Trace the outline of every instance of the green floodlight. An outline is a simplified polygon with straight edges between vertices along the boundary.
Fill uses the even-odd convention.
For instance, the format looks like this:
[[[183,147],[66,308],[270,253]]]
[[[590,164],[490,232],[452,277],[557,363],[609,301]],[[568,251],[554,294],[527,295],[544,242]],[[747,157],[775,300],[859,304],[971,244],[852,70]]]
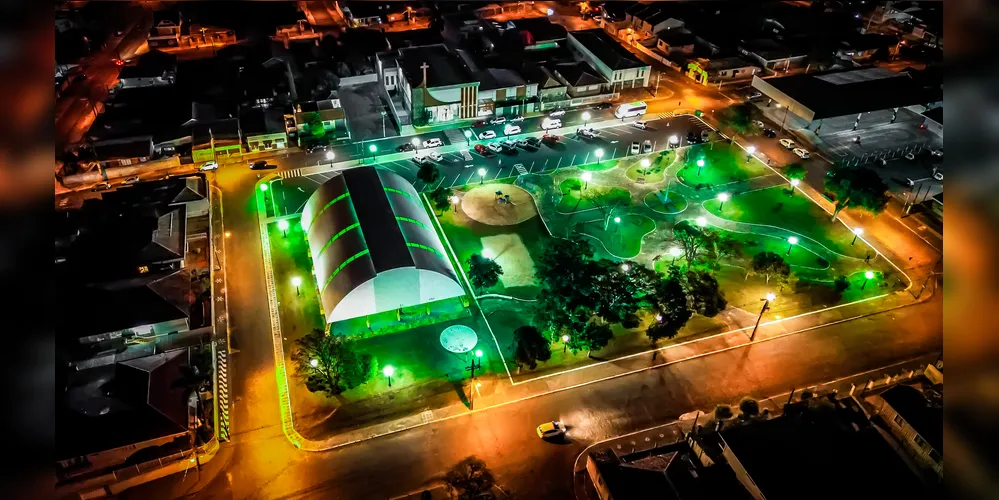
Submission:
[[[394,369],[395,368],[390,365],[386,365],[383,369],[383,374],[387,377],[392,377],[394,373]]]
[[[260,191],[265,192],[269,189],[269,188],[268,184],[264,183],[263,183],[259,185],[259,187]]]
[[[864,275],[866,279],[873,279],[875,275],[873,271],[867,270]]]
[[[289,222],[285,219],[283,219],[278,222],[278,227],[280,230],[285,231],[289,229]]]
[[[475,355],[477,358],[481,358],[483,355],[483,351],[479,349],[475,351]]]
[[[377,151],[377,146],[373,144],[372,144],[370,145],[369,146],[369,151],[373,153]]]
[[[703,159],[698,159],[696,162],[697,166],[699,167],[703,167],[705,163]]]

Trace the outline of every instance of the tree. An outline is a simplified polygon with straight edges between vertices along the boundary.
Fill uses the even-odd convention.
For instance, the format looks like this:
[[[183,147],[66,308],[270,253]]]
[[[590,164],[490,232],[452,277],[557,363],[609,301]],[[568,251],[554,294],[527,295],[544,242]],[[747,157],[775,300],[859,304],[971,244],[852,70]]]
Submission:
[[[613,337],[613,334],[609,325],[590,321],[579,331],[575,335],[571,335],[567,345],[569,349],[574,353],[582,350],[586,350],[588,356],[592,350],[598,350],[606,346]]]
[[[484,461],[474,456],[470,456],[457,463],[445,475],[445,482],[450,494],[460,500],[470,500],[491,490],[494,484],[494,478]]]
[[[417,174],[417,178],[427,184],[430,184],[434,182],[439,178],[440,173],[436,164],[430,163],[423,163],[420,167]]]
[[[468,276],[473,287],[478,290],[486,289],[495,285],[503,273],[501,266],[491,259],[487,259],[479,254],[473,254],[467,259],[466,263],[469,267]]]
[[[325,129],[320,112],[310,112],[304,117],[307,125],[309,134],[313,137],[317,138],[325,136]]]
[[[825,182],[825,188],[836,196],[835,209],[831,220],[835,220],[841,210],[848,208],[862,208],[874,214],[880,213],[885,207],[889,198],[887,193],[888,187],[876,172],[867,168],[854,168],[838,167],[828,173]]]
[[[741,135],[747,135],[759,132],[759,127],[753,122],[753,105],[748,103],[741,103],[724,109],[717,115],[722,128],[727,128],[732,130]]]
[[[674,224],[673,229],[673,234],[675,239],[680,245],[687,263],[689,265],[695,262],[697,255],[709,242],[714,233],[709,230],[703,229],[692,224],[687,220],[683,220]]]
[[[595,313],[609,323],[620,323],[626,318],[636,313],[641,306],[641,300],[644,292],[631,277],[631,272],[641,273],[640,269],[646,269],[639,264],[625,262],[621,264],[606,259],[602,259],[586,267],[592,272],[591,277],[595,301]],[[623,265],[628,265],[629,272],[623,271]]]
[[[442,214],[450,209],[452,205],[451,202],[452,190],[443,186],[439,186],[427,194],[436,211]]]
[[[535,369],[537,365],[537,361],[548,361],[551,357],[551,343],[541,333],[538,329],[533,326],[528,325],[515,329],[514,334],[515,343],[514,356],[518,364],[527,365],[531,370]]]
[[[745,257],[744,245],[741,239],[730,235],[720,234],[715,240],[713,245],[715,253],[719,258],[730,258],[734,260],[740,260]]]
[[[767,285],[773,276],[783,283],[787,279],[790,273],[790,267],[780,255],[772,252],[762,251],[753,256],[751,267],[753,273],[765,276]]]
[[[850,287],[850,283],[848,279],[845,275],[839,275],[834,281],[834,289],[837,294],[841,294],[846,291]]]
[[[646,333],[654,345],[660,338],[673,338],[691,317],[693,313],[688,306],[687,296],[682,286],[675,276],[669,276],[657,283],[651,299],[654,304],[653,309],[656,315],[654,320],[646,330]]]
[[[800,181],[804,180],[806,174],[806,170],[803,164],[798,163],[794,163],[789,165],[784,169],[784,173],[787,178],[792,180],[796,179]]]
[[[310,333],[295,341],[296,349],[292,356],[298,373],[305,381],[306,388],[311,392],[321,392],[332,397],[367,382],[373,375],[375,364],[373,357],[369,354],[360,354],[356,352],[354,342],[342,336],[336,335],[327,335],[322,329],[315,329]]]
[[[588,242],[579,235],[572,235],[567,239],[550,239],[539,259],[535,263],[535,275],[540,291],[534,313],[534,325],[551,338],[561,337],[563,332],[571,334],[582,329],[595,311],[596,305],[592,269],[592,250]]]
[[[688,270],[683,276],[682,284],[687,295],[689,307],[695,312],[706,317],[713,317],[726,308],[727,302],[720,289],[717,281],[709,272],[700,270]]]

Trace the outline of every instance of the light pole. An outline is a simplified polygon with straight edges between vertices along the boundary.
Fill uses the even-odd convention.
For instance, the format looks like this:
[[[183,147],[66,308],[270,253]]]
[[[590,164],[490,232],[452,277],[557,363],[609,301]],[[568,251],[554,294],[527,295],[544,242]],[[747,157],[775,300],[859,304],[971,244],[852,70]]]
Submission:
[[[859,236],[863,233],[863,228],[859,227],[855,228],[854,228],[853,232],[855,236],[854,237],[851,243],[851,246],[853,246],[857,240]]]
[[[588,182],[592,179],[592,175],[591,172],[584,172],[581,176],[581,178],[584,182],[583,190],[585,191],[586,190],[588,186]]]
[[[669,138],[669,143],[670,147],[674,148],[678,147],[679,143],[679,137],[675,135],[671,135]]]
[[[598,149],[594,151],[594,154],[597,159],[597,163],[600,163],[601,160],[604,155],[604,151],[602,148],[598,148]]]
[[[864,273],[865,280],[861,288],[862,291],[866,286],[867,282],[871,279],[873,279],[875,275],[873,271],[869,270]]]
[[[377,146],[374,144],[370,144],[368,147],[369,152],[372,154],[372,162],[374,162],[376,158]]]
[[[630,265],[626,263],[623,263],[621,266],[621,271],[627,273],[629,270],[630,272]]]
[[[785,255],[789,255],[793,246],[797,244],[799,240],[798,239],[798,238],[794,236],[790,236],[787,240],[789,244],[789,247]]]
[[[455,213],[457,213],[459,209],[460,203],[460,199],[457,195],[453,195],[450,199],[455,208]]]
[[[718,194],[718,199],[720,202],[719,208],[719,212],[720,214],[723,210],[724,203],[730,199],[730,194],[726,192],[725,192]]]
[[[791,179],[790,182],[791,190],[793,196],[794,188],[795,188],[800,184],[800,180],[798,179]]]
[[[643,169],[643,175],[647,174],[647,169],[650,167],[651,163],[649,159],[645,158],[640,161],[640,164]]]
[[[315,368],[317,367],[319,363],[318,359],[312,358],[309,363],[311,367]]]
[[[466,145],[469,146],[470,146],[470,138],[472,134],[470,130],[465,130],[463,134],[466,139]]]
[[[476,367],[481,368],[481,360],[480,360],[483,355],[483,350],[476,350],[470,366],[471,376],[474,381],[475,377],[475,371]],[[478,366],[476,366],[476,360],[479,359]]]
[[[562,335],[561,339],[563,343],[563,353],[567,353],[567,344],[570,339],[569,335],[563,334],[565,335]]]
[[[763,314],[769,309],[769,303],[775,300],[776,296],[772,293],[767,293],[763,300],[764,304],[759,315],[756,323],[750,337],[750,342],[753,342],[755,338],[755,335]]]
[[[682,254],[682,250],[678,247],[674,247],[669,248],[669,253],[673,258],[671,264],[672,265],[674,265],[677,258],[678,257]]]
[[[591,114],[588,112],[584,112],[582,113],[583,123],[583,128],[586,128],[587,121],[591,118]]]
[[[706,226],[706,219],[702,216],[700,216],[695,218],[695,222],[698,227],[702,228]]]
[[[750,145],[746,147],[746,150],[748,154],[746,159],[746,163],[750,162],[756,150],[756,146]]]
[[[617,216],[613,218],[613,220],[615,223],[615,232],[620,232],[619,225],[621,221],[621,217]]]
[[[278,222],[278,227],[283,233],[283,237],[287,239],[287,232],[289,228],[289,224],[287,220],[283,219]]]
[[[333,166],[333,161],[335,157],[335,153],[332,151],[328,151],[325,155],[326,159],[330,162],[330,167],[332,170]]]
[[[698,166],[697,175],[699,177],[701,170],[704,166],[706,162],[702,159],[698,159],[696,162],[697,166]]]
[[[414,149],[418,149],[420,147],[421,143],[418,137],[414,137],[411,141],[411,143],[414,147]]]
[[[295,286],[297,295],[300,296],[300,287],[302,283],[302,278],[297,276],[294,276],[291,281],[293,286]]]
[[[785,123],[790,107],[791,106],[787,106],[786,108],[785,106],[785,113],[782,119],[780,130],[782,132],[783,132]],[[777,103],[776,106],[779,109],[783,106],[779,103]]]
[[[484,168],[479,168],[477,172],[480,176],[480,184],[481,186],[484,182],[484,177],[486,174],[486,169]]]
[[[383,375],[387,378],[388,382],[388,387],[390,387],[391,389],[392,383],[392,377],[394,373],[394,369],[395,368],[390,365],[386,365],[383,369]]]

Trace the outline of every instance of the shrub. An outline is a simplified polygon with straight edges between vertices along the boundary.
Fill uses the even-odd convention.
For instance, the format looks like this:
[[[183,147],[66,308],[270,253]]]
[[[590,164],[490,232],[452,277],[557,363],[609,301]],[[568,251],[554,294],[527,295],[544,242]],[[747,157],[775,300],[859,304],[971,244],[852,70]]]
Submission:
[[[640,325],[640,321],[637,315],[633,314],[629,314],[623,319],[621,323],[622,327],[629,329],[636,328]]]
[[[727,405],[717,405],[714,411],[714,418],[717,420],[723,420],[731,418],[733,415],[731,407]]]

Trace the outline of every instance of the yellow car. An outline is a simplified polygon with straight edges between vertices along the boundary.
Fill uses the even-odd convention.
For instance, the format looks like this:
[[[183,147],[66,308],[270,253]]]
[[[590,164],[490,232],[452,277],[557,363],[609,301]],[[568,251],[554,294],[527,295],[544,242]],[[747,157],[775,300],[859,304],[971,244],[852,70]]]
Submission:
[[[537,434],[542,439],[546,439],[560,436],[566,433],[565,425],[558,421],[553,421],[551,422],[545,422],[537,427]]]

